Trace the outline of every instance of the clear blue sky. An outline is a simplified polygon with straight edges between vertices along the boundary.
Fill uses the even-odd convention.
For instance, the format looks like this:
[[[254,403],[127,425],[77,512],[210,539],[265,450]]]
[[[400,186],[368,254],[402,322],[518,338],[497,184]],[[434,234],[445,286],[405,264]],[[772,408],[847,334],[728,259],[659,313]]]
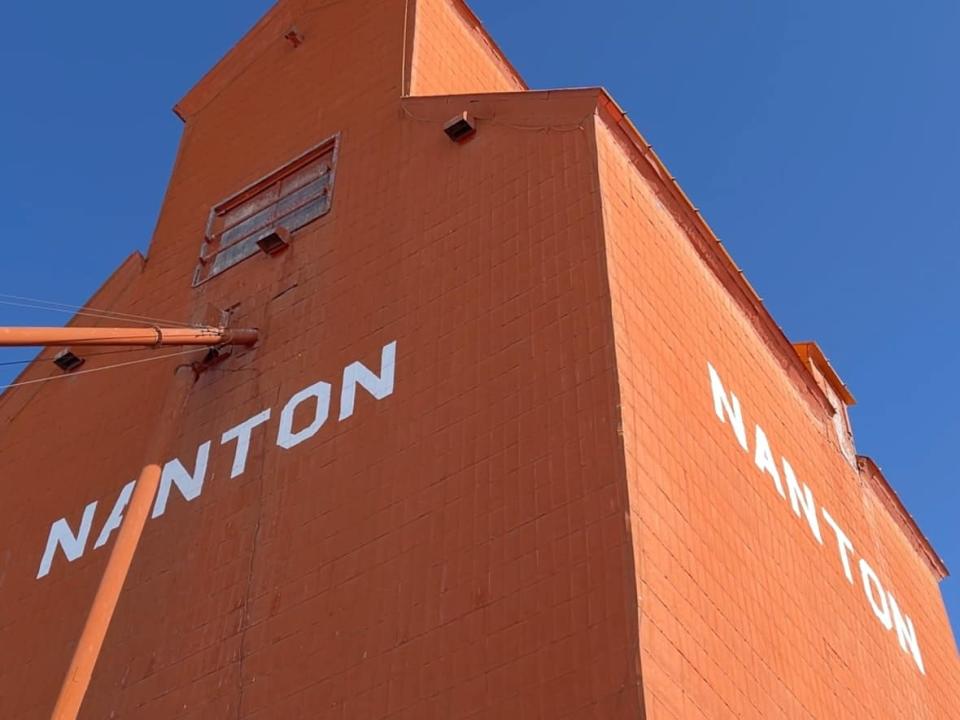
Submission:
[[[875,458],[948,565],[960,573],[957,472],[960,431],[958,369],[960,358],[960,217],[956,195],[960,162],[960,4],[953,0],[812,2],[700,1],[658,3],[629,0],[473,0],[474,9],[533,88],[603,85],[618,99],[728,247],[791,339],[817,339],[860,402],[852,414],[858,450]],[[270,5],[265,0],[168,0],[162,4],[103,0],[95,3],[7,3],[0,28],[0,248],[0,292],[81,304],[130,251],[148,246],[182,126],[170,108]],[[0,324],[55,323],[67,318],[0,305]],[[955,624],[960,620],[960,581],[949,579],[942,586]],[[0,363],[30,354],[6,349]],[[0,383],[8,382],[18,368],[3,366]]]

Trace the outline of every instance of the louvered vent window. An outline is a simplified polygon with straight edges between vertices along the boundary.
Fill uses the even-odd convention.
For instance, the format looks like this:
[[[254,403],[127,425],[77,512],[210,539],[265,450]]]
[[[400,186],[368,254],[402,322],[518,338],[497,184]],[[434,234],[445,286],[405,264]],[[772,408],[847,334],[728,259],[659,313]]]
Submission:
[[[195,287],[259,252],[258,242],[280,228],[292,233],[329,211],[333,185],[338,137],[333,137],[214,207],[211,212],[194,279]]]

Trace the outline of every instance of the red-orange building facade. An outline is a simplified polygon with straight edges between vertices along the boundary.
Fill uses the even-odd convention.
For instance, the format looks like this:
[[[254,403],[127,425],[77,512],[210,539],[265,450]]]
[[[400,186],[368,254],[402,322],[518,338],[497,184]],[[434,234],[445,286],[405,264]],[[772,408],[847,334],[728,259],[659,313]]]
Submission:
[[[163,456],[163,479],[82,707],[81,718],[684,718],[952,718],[960,715],[960,661],[937,584],[947,571],[870,459],[856,456],[845,413],[853,398],[813,343],[791,345],[691,204],[615,102],[601,89],[530,91],[466,7],[457,0],[282,1],[177,105],[184,135],[149,253],[132,255],[90,300],[90,306],[155,317],[260,328],[261,341],[192,376],[197,353],[14,388],[1,398],[0,718],[49,718],[138,472],[152,453]],[[466,111],[478,129],[467,141],[451,142],[443,125]],[[288,249],[270,256],[255,241],[277,226],[290,230]],[[24,372],[21,381],[58,375],[50,350]],[[83,371],[117,361],[90,355]]]

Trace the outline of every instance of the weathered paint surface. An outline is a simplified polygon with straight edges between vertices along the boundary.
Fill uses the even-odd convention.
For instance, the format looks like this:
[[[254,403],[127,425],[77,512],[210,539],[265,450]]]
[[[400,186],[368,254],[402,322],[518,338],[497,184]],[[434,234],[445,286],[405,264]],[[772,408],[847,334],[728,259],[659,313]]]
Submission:
[[[260,328],[262,341],[202,373],[176,414],[178,434],[165,451],[165,489],[147,522],[80,717],[199,718],[947,718],[960,703],[960,668],[934,571],[902,524],[843,454],[824,395],[791,351],[707,250],[665,178],[645,160],[601,90],[529,92],[460,3],[451,0],[281,1],[178,105],[185,134],[146,263],[132,257],[90,302],[126,312],[215,324],[225,308],[238,326]],[[15,389],[0,399],[0,718],[48,718],[73,650],[178,360]],[[252,256],[194,288],[191,281],[212,207],[338,132],[335,195],[326,214],[297,231],[283,254]],[[444,122],[466,109],[480,121],[476,138],[458,146],[441,132]],[[52,372],[44,359],[25,372],[30,379]],[[283,38],[293,25],[303,37],[298,47]]]
[[[657,718],[780,717],[843,718],[950,718],[960,698],[960,672],[954,641],[937,586],[938,578],[905,531],[849,463],[830,415],[791,368],[787,373],[774,336],[762,333],[722,275],[704,262],[691,237],[690,220],[613,122],[597,126],[606,249],[617,356],[631,528],[640,621],[640,662],[648,716]]]

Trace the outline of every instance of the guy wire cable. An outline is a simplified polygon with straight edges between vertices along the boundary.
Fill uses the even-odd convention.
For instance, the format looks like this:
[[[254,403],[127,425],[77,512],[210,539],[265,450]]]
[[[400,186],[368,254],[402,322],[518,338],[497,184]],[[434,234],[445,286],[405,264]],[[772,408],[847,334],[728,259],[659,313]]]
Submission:
[[[130,313],[126,313],[88,306],[82,306],[21,296],[0,293],[0,304],[38,309],[43,309],[62,312],[74,311],[70,314],[77,314],[116,319],[125,319],[129,322],[133,321],[175,325],[185,327],[194,327],[190,323]],[[15,300],[24,302],[9,302]]]
[[[0,387],[0,391],[4,391],[11,388],[42,383],[50,381],[85,375],[112,369],[120,368],[184,355],[197,352],[208,351],[208,347],[198,347],[183,351],[148,357],[123,363],[114,364],[98,368],[94,368],[86,370],[80,370],[69,373],[42,378],[18,382]]]

